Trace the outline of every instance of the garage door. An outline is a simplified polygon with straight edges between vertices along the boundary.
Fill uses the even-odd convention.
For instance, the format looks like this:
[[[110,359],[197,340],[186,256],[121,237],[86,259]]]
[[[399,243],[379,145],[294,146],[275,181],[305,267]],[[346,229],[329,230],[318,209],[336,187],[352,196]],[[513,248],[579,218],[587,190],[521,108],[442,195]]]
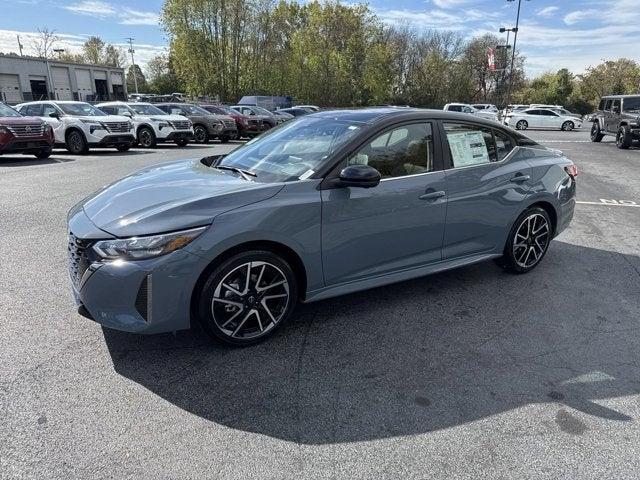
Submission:
[[[22,96],[20,88],[19,76],[12,74],[0,74],[0,99],[9,102],[22,102]]]
[[[79,100],[84,101],[92,95],[93,95],[93,91],[91,79],[90,71],[86,69],[75,69]]]
[[[73,100],[73,94],[71,88],[69,74],[69,69],[65,67],[51,67],[51,73],[52,77],[55,96],[58,100]]]
[[[95,70],[94,73],[94,78],[97,80],[106,80],[107,78],[106,71]]]
[[[116,72],[111,72],[111,81],[112,85],[123,85],[123,77],[122,73]]]

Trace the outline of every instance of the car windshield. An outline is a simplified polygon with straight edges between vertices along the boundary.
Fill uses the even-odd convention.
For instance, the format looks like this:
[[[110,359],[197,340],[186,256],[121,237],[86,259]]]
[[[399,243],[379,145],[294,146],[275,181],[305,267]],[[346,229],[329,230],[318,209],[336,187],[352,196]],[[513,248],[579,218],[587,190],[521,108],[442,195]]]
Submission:
[[[193,115],[210,115],[211,113],[204,109],[198,106],[185,104],[186,105],[181,105],[182,107],[188,114]]]
[[[227,113],[226,111],[219,107],[217,106],[209,105],[205,107],[201,107],[203,108],[209,112],[212,113],[220,115],[226,115]]]
[[[267,115],[272,116],[273,114],[273,113],[261,107],[255,106],[250,107],[258,114],[263,115]]]
[[[69,115],[80,116],[106,116],[107,114],[95,107],[87,103],[72,103],[64,104],[57,104],[63,111],[65,113]]]
[[[625,111],[640,110],[640,97],[628,97],[630,98],[625,98],[623,103]]]
[[[226,114],[235,115],[239,115],[240,113],[232,108],[225,106],[216,106],[217,109]]]
[[[237,168],[255,173],[257,181],[266,182],[292,181],[307,178],[312,175],[326,158],[361,129],[362,124],[355,122],[349,122],[337,119],[323,118],[300,117],[296,120],[292,120],[249,142],[222,159],[218,165]]]
[[[21,117],[22,115],[12,108],[4,104],[0,103],[0,117]]]
[[[149,104],[133,104],[129,106],[139,115],[167,115],[167,113],[158,108],[153,105]]]

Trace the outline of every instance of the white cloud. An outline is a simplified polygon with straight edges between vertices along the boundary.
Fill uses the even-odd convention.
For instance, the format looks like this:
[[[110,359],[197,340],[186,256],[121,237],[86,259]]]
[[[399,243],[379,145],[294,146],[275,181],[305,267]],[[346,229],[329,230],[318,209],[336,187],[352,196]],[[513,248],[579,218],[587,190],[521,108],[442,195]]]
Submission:
[[[474,9],[467,9],[454,13],[443,10],[434,10],[426,11],[403,9],[393,9],[385,10],[379,9],[374,11],[382,21],[390,25],[410,25],[418,29],[437,29],[460,30],[469,28],[468,22],[476,22],[482,20],[487,20],[496,19],[502,15],[498,12],[487,12]]]
[[[444,9],[453,8],[457,8],[463,6],[472,2],[472,0],[432,0],[434,5],[439,8]]]
[[[537,15],[540,16],[548,18],[552,17],[559,9],[559,7],[555,6],[548,6],[537,11]]]
[[[97,17],[103,19],[112,19],[123,25],[157,25],[159,22],[159,15],[157,12],[136,10],[127,7],[123,8],[119,8],[109,3],[98,0],[84,0],[78,3],[63,7],[67,10],[77,14]]]
[[[598,10],[594,9],[587,9],[589,10],[574,11],[567,14],[564,18],[564,22],[568,25],[572,25],[586,19],[595,18],[601,16],[602,12]]]

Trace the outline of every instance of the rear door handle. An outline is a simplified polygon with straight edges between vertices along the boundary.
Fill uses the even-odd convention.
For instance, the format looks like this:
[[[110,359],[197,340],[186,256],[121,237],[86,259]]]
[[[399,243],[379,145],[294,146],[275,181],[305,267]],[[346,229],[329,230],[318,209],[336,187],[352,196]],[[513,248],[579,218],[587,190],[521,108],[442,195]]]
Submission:
[[[511,179],[513,182],[520,183],[530,180],[530,175],[525,175],[520,174],[516,175]]]
[[[434,192],[426,193],[420,196],[419,199],[424,200],[436,200],[445,196],[446,196],[446,192],[444,191],[438,191]]]

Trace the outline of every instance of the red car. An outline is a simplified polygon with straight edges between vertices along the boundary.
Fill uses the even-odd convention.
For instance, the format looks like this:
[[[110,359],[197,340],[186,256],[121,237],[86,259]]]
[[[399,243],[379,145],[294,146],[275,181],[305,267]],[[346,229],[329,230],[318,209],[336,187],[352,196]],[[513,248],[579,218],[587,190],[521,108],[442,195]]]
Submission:
[[[261,121],[242,114],[231,108],[224,105],[219,105],[199,105],[204,109],[212,113],[222,115],[227,115],[235,120],[238,130],[238,136],[241,138],[251,138],[260,134],[265,130],[263,122]]]
[[[0,102],[0,155],[7,154],[32,154],[41,159],[48,158],[51,154],[54,143],[54,136],[52,127],[44,122],[39,118],[23,116],[12,108]]]

